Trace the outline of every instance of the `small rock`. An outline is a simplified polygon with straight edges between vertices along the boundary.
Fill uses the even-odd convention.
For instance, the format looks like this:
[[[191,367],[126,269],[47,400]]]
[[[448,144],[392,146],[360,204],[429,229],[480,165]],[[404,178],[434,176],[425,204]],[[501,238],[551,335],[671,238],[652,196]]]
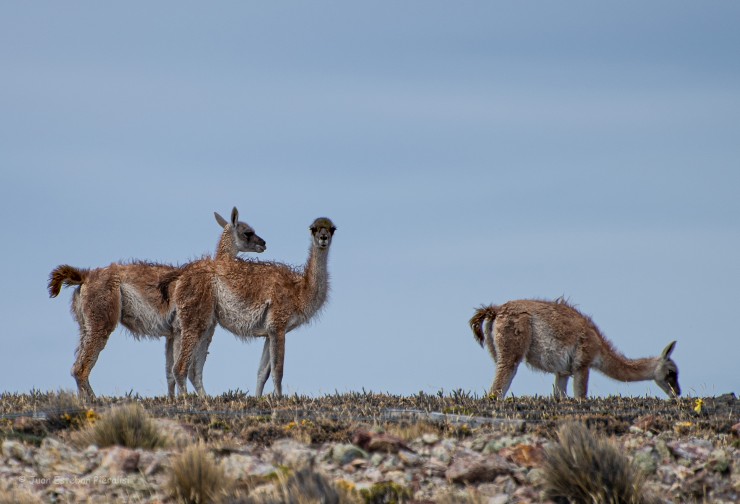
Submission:
[[[481,456],[477,455],[471,455],[456,457],[446,471],[446,478],[453,483],[475,483],[493,481],[497,476],[502,475],[510,474],[516,471],[516,467],[501,456],[496,455]]]
[[[669,449],[677,456],[690,460],[703,460],[707,459],[713,448],[712,444],[709,440],[693,439],[693,440],[684,442],[680,441],[673,442],[668,444]]]
[[[360,448],[352,444],[337,444],[332,449],[332,459],[337,465],[343,466],[357,458],[368,458],[369,454]]]
[[[422,436],[422,442],[427,445],[432,445],[436,444],[439,440],[439,436],[433,433],[427,433],[423,435]]]
[[[399,458],[404,465],[408,467],[415,467],[421,465],[422,461],[421,457],[413,453],[405,451],[401,451],[397,454]]]
[[[443,442],[436,446],[432,449],[431,456],[436,459],[445,464],[448,464],[452,458],[451,454],[454,447],[450,447],[444,442]]]
[[[414,452],[405,441],[400,438],[384,433],[369,432],[364,430],[358,430],[353,436],[353,444],[368,452],[374,452],[397,453],[402,449],[407,451]]]
[[[166,418],[154,418],[153,420],[156,426],[167,439],[168,445],[179,448],[183,448],[193,443],[197,440],[197,433],[194,427],[182,424],[174,420]]]
[[[379,453],[376,453],[372,455],[370,459],[370,463],[373,467],[377,467],[383,462],[385,458],[383,454]]]
[[[448,466],[447,464],[443,463],[437,459],[429,459],[424,465],[424,474],[431,477],[444,477]]]
[[[386,472],[390,471],[395,470],[403,469],[403,464],[399,456],[395,455],[388,455],[380,466],[380,470]]]
[[[520,437],[515,437],[505,436],[500,438],[489,441],[484,447],[482,451],[483,455],[498,453],[501,449],[519,444],[527,440]]]
[[[164,451],[154,451],[136,450],[140,452],[139,467],[143,472],[145,476],[150,476],[159,473],[170,467],[170,461],[171,453]]]
[[[91,464],[85,455],[73,449],[67,445],[53,438],[45,437],[35,456],[35,462],[41,476],[46,477],[62,474],[73,474],[77,475],[85,473],[92,469]]]
[[[405,486],[409,482],[408,477],[410,476],[405,471],[399,470],[390,471],[384,474],[385,478],[400,486]]]
[[[658,465],[652,449],[647,449],[636,452],[633,458],[633,463],[642,471],[646,474],[654,474],[657,470]]]
[[[671,451],[668,447],[667,443],[662,439],[658,439],[655,444],[655,449],[660,456],[660,460],[664,461],[668,461],[672,459]]]
[[[30,449],[20,442],[11,440],[4,440],[2,443],[2,455],[8,458],[14,459],[27,464],[31,464],[33,461]]]
[[[740,422],[735,424],[731,427],[731,430],[734,436],[739,437],[740,437]]]
[[[251,477],[267,477],[276,473],[276,468],[269,464],[265,463],[258,458],[250,455],[238,454],[233,454],[223,459],[222,465],[227,476],[235,480],[242,480]]]
[[[639,432],[643,432],[648,431],[654,428],[657,420],[655,415],[644,415],[637,418],[634,423],[632,427],[635,427]],[[632,431],[632,429],[629,430]]]
[[[272,448],[273,458],[271,462],[275,465],[284,465],[293,468],[301,468],[312,464],[316,456],[315,452],[307,447],[303,444],[293,439],[288,438],[278,440],[273,443]]]
[[[729,472],[731,465],[731,458],[728,452],[722,449],[715,449],[709,456],[708,465],[712,471],[722,474]]]
[[[111,448],[103,450],[104,454],[99,467],[96,472],[108,475],[116,475],[135,472],[138,469],[140,453],[131,449],[119,446],[115,446]]]
[[[379,469],[375,468],[371,468],[365,472],[364,477],[371,482],[376,483],[384,479],[384,475]]]
[[[541,465],[544,460],[545,454],[544,448],[540,445],[520,444],[519,445],[503,448],[497,454],[518,465],[530,468]]]

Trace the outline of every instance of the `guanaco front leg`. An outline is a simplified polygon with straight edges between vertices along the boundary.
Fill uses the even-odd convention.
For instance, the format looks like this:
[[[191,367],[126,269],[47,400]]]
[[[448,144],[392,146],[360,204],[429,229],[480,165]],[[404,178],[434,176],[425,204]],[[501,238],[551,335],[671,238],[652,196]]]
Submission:
[[[586,398],[588,389],[589,369],[588,367],[584,367],[575,369],[573,374],[574,380],[574,397],[582,399]]]

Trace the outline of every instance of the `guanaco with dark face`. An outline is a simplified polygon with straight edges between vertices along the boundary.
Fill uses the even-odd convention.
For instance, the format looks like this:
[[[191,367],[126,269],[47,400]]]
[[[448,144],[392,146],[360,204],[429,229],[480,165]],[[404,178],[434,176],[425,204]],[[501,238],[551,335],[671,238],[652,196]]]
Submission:
[[[217,323],[243,340],[264,336],[265,342],[258,372],[256,395],[261,396],[268,377],[272,374],[275,395],[281,396],[286,333],[310,321],[322,308],[327,300],[329,289],[328,258],[329,250],[336,228],[329,218],[317,218],[310,227],[311,243],[308,260],[302,270],[280,263],[245,260],[238,258],[205,259],[188,264],[177,276],[173,294],[180,330],[181,344],[175,360],[174,369],[179,394],[186,393],[186,374],[191,364],[194,350],[212,335]],[[170,290],[165,279],[162,288]]]

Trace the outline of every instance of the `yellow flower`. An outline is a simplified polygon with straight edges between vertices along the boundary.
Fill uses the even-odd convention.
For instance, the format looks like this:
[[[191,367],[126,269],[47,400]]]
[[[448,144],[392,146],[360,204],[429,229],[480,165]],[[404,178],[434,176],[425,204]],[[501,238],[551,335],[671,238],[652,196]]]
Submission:
[[[675,432],[681,435],[685,434],[690,431],[693,426],[692,422],[676,422],[673,427]]]
[[[92,409],[88,409],[86,413],[86,418],[88,422],[88,423],[93,424],[99,419],[99,415]]]
[[[336,486],[345,491],[350,493],[355,491],[356,487],[354,483],[353,482],[342,479],[336,483]]]
[[[701,398],[697,398],[695,402],[694,408],[693,408],[696,413],[701,413],[704,402]]]

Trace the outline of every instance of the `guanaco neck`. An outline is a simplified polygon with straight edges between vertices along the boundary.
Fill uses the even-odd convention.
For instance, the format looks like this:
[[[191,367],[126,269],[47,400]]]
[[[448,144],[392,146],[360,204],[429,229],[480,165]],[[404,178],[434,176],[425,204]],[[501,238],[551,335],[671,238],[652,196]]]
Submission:
[[[631,359],[626,357],[616,350],[610,343],[600,336],[601,340],[600,364],[597,368],[611,378],[622,381],[627,382],[650,380],[654,379],[655,372],[656,368],[659,363],[659,357]]]
[[[304,270],[302,286],[300,299],[303,313],[308,318],[314,315],[324,304],[328,296],[329,285],[328,270],[328,248],[320,249],[314,243],[309,252],[309,256]]]
[[[221,236],[217,245],[215,259],[217,260],[227,258],[233,258],[237,256],[238,252],[233,235],[233,228],[231,224],[227,224],[224,228]]]

